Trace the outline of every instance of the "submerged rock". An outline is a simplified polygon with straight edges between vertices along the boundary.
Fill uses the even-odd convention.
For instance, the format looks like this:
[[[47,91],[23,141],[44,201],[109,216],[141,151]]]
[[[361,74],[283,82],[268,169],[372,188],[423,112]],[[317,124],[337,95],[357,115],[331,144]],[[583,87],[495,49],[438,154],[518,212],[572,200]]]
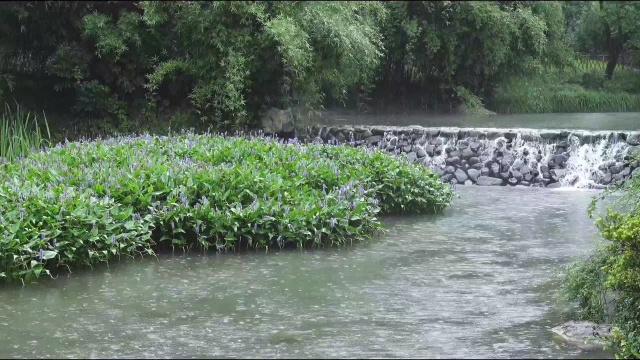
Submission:
[[[552,328],[551,331],[557,334],[569,343],[584,349],[602,349],[605,340],[611,336],[612,327],[608,325],[603,325],[585,321],[570,321],[562,325]]]
[[[499,178],[490,177],[486,176],[482,176],[478,177],[477,182],[476,184],[482,186],[497,186],[502,185],[503,180]]]

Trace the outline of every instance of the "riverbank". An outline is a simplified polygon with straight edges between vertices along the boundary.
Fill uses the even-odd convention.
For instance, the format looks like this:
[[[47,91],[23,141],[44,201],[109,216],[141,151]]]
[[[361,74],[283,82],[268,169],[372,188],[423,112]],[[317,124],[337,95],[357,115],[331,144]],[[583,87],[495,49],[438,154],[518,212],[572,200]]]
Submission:
[[[630,68],[618,67],[611,80],[604,79],[604,71],[582,68],[579,63],[574,63],[565,69],[554,69],[548,68],[542,69],[540,73],[522,77],[515,77],[503,80],[497,87],[494,95],[485,101],[485,107],[500,114],[547,113],[595,113],[618,112],[640,112],[640,73]]]
[[[153,255],[157,249],[223,250],[326,247],[365,239],[381,228],[377,214],[437,212],[449,204],[454,192],[430,170],[421,166],[415,166],[380,151],[336,146],[304,145],[267,138],[247,138],[189,134],[169,137],[142,136],[67,143],[29,155],[25,158],[0,165],[0,196],[3,200],[0,224],[0,277],[10,280],[31,280],[58,268],[72,268],[112,261],[123,256]]]

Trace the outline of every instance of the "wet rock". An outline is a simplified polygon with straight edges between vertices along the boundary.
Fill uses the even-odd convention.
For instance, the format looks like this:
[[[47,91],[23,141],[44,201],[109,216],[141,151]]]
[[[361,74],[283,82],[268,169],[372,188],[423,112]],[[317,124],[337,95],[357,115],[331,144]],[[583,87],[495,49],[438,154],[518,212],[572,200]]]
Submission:
[[[558,335],[566,341],[574,345],[587,350],[601,349],[606,341],[612,334],[612,327],[608,325],[601,325],[586,321],[570,321],[562,325],[552,328],[551,331]]]
[[[464,183],[464,185],[472,185],[474,184],[473,181],[470,180],[466,180]]]
[[[501,162],[502,168],[504,169],[508,169],[513,163],[514,159],[512,156],[508,155],[504,156]]]
[[[505,180],[507,180],[509,177],[509,172],[501,172],[500,175],[501,178]]]
[[[461,155],[464,159],[468,159],[475,156],[475,153],[472,151],[466,148],[462,150]]]
[[[469,147],[469,142],[465,140],[459,140],[458,143],[457,147],[459,150],[463,150]]]
[[[617,174],[621,172],[622,170],[620,165],[614,165],[607,170],[612,174]]]
[[[471,144],[470,145],[469,147],[470,149],[471,150],[475,152],[478,152],[482,146],[482,143],[480,142],[475,142]]]
[[[519,171],[523,174],[527,174],[531,172],[531,168],[526,164],[524,164],[520,167]]]
[[[376,135],[365,138],[365,140],[366,144],[371,145],[377,144],[382,138],[383,137],[379,135]]]
[[[556,165],[560,166],[564,165],[565,161],[565,160],[564,156],[560,155],[557,155],[553,156],[553,161]]]
[[[427,154],[429,157],[433,157],[435,152],[435,147],[432,145],[425,145],[424,150]]]
[[[622,173],[621,171],[622,176],[626,177],[627,176],[630,174],[631,174],[631,168],[629,167],[625,167],[622,171]]]
[[[503,180],[498,178],[485,176],[479,176],[477,180],[476,184],[480,186],[497,186],[502,185],[503,181]]]
[[[626,153],[625,159],[637,158],[640,157],[640,146],[631,146],[627,151],[627,155]]]
[[[607,173],[604,177],[602,181],[604,185],[606,185],[610,183],[611,183],[612,177],[613,176],[609,173]]]
[[[509,178],[508,181],[509,184],[513,186],[515,186],[518,182],[518,180],[514,178]]]
[[[558,182],[553,182],[555,183],[551,183],[547,185],[547,188],[560,188],[561,186],[562,185]]]
[[[526,181],[522,181],[521,180],[520,185],[526,186],[526,187],[530,186],[530,182]]]
[[[484,167],[483,164],[479,163],[478,163],[471,165],[471,168],[478,170],[482,169]]]
[[[413,162],[417,160],[417,154],[414,152],[409,152],[406,157],[408,162]]]
[[[415,151],[417,155],[418,158],[423,158],[427,156],[427,152],[424,149],[420,148],[416,148]]]
[[[522,180],[523,176],[521,172],[517,171],[512,171],[511,173],[512,177],[516,179],[518,181]]]
[[[446,158],[446,164],[449,165],[455,165],[460,164],[460,159],[457,157]]]
[[[568,145],[566,141],[562,140],[564,141],[560,141],[556,146],[560,148],[566,149]]]
[[[412,151],[412,147],[411,145],[408,145],[404,146],[402,150],[403,152],[408,153]]]
[[[617,173],[612,175],[612,179],[616,181],[619,181],[623,179],[623,175],[621,173]]]
[[[522,134],[520,139],[526,142],[530,142],[534,141],[534,137],[532,135],[528,134]]]
[[[489,168],[485,167],[482,167],[480,171],[480,175],[485,177],[489,176],[490,172]]]
[[[500,166],[496,163],[492,163],[490,169],[491,167],[491,174],[496,177],[499,176],[500,172]]]
[[[471,180],[476,181],[480,174],[481,173],[477,170],[472,168],[467,170],[467,174]]]
[[[468,159],[468,163],[471,165],[477,164],[480,163],[480,159],[477,157],[473,156]]]
[[[455,172],[456,168],[453,166],[446,166],[444,170],[445,173],[448,174],[453,174]]]
[[[557,177],[557,178],[561,178],[565,176],[566,174],[566,170],[564,169],[555,169],[550,171],[551,175],[553,175]]]
[[[440,145],[436,147],[435,154],[438,155],[442,154],[444,150],[444,145]]]
[[[362,137],[365,138],[367,138],[373,136],[373,134],[369,129],[365,129],[363,133],[362,132]]]
[[[540,168],[540,172],[544,174],[544,173],[548,173],[549,171],[549,167],[546,165],[541,165]]]
[[[533,175],[529,174],[525,174],[523,177],[524,181],[530,182],[533,178]]]
[[[629,135],[626,140],[627,144],[634,146],[640,145],[640,133],[633,133]]]
[[[454,158],[452,157],[456,157],[460,158],[462,155],[462,154],[459,150],[455,150],[455,149],[449,152],[448,151],[448,156]]]
[[[443,145],[443,143],[442,139],[436,138],[437,139],[433,139],[429,141],[429,144],[432,145],[436,146]]]
[[[468,175],[461,169],[457,169],[454,173],[455,178],[461,183],[467,180],[468,179]]]

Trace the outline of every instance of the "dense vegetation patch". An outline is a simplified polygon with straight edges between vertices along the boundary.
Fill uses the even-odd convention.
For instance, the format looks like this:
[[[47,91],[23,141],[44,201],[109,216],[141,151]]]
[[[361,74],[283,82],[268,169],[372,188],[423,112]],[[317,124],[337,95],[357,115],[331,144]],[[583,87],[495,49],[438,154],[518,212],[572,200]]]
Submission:
[[[363,240],[380,228],[377,214],[412,212],[419,213],[439,211],[449,204],[453,194],[451,188],[439,181],[438,176],[425,167],[408,163],[378,150],[340,146],[302,145],[294,141],[283,142],[261,137],[225,137],[190,133],[171,137],[144,136],[111,138],[97,141],[68,143],[30,154],[25,158],[0,165],[0,276],[12,280],[19,279],[30,280],[60,267],[75,267],[109,261],[124,255],[132,256],[150,254],[162,249],[223,250],[323,247]]]
[[[589,210],[591,214],[594,209],[596,202],[615,191],[619,191],[622,195],[612,206],[608,207],[606,215],[596,220],[596,225],[607,242],[588,258],[578,260],[570,266],[566,274],[564,290],[569,299],[577,302],[581,311],[580,315],[585,319],[597,322],[607,321],[615,326],[614,335],[609,345],[615,349],[617,358],[640,358],[640,196],[640,177],[635,177],[623,184],[604,192],[600,197],[595,198]]]
[[[552,69],[547,69],[539,74],[505,79],[497,88],[494,95],[487,103],[488,108],[499,113],[554,113],[593,112],[625,112],[640,111],[640,73],[631,69],[622,67],[607,81],[603,76],[605,63],[601,62],[596,66],[587,67],[583,62],[576,62],[562,70]]]

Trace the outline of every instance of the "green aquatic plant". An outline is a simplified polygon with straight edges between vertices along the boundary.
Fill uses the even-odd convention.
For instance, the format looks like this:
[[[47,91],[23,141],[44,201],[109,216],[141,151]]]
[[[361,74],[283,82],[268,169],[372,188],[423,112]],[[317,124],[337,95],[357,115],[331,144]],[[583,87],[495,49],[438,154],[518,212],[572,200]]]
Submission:
[[[73,268],[111,261],[119,257],[153,254],[160,250],[205,251],[209,249],[228,251],[247,249],[308,248],[347,244],[365,239],[382,228],[376,215],[388,213],[426,213],[440,210],[449,204],[454,192],[429,169],[392,156],[381,150],[317,144],[303,145],[294,140],[286,142],[275,139],[257,137],[199,135],[189,133],[170,137],[149,136],[123,137],[59,144],[55,147],[32,153],[25,158],[0,165],[0,276],[10,280],[22,279],[27,281],[61,268]]]
[[[41,130],[37,116],[25,110],[18,103],[13,108],[6,102],[4,111],[0,117],[0,158],[11,160],[23,155],[34,149],[39,149],[43,146],[49,146],[50,134],[48,124],[45,117],[43,121],[46,133]]]

